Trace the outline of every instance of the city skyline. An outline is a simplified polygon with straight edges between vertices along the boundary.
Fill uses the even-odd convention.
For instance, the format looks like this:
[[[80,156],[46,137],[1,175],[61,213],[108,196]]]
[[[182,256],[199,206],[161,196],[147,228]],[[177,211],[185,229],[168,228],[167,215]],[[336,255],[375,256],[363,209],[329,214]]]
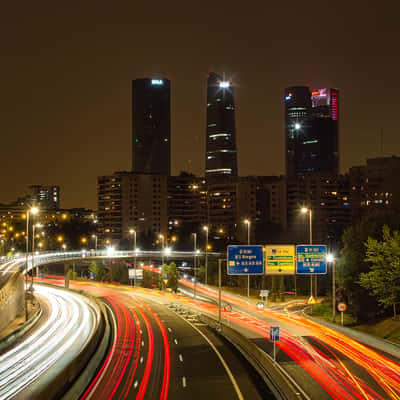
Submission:
[[[207,11],[200,5],[189,15],[162,4],[155,13],[146,6],[97,7],[65,5],[58,11],[49,1],[47,7],[37,8],[30,4],[18,10],[15,4],[6,4],[4,12],[8,17],[3,29],[5,61],[0,67],[4,81],[1,100],[3,143],[1,155],[4,164],[1,201],[6,202],[14,199],[33,183],[61,185],[63,207],[81,206],[96,207],[96,177],[117,170],[129,170],[131,166],[130,147],[131,124],[130,83],[132,79],[148,76],[168,77],[173,84],[172,101],[172,174],[189,169],[200,175],[204,169],[206,110],[206,76],[208,71],[227,71],[227,77],[235,83],[237,144],[240,175],[277,175],[285,172],[283,93],[284,88],[293,85],[306,85],[312,87],[338,87],[341,94],[341,108],[340,171],[344,171],[353,165],[363,164],[366,158],[381,155],[381,131],[383,131],[383,155],[400,154],[400,141],[397,134],[397,94],[400,88],[397,72],[400,62],[400,56],[390,49],[396,48],[398,3],[390,7],[346,5],[345,12],[338,6],[329,13],[317,2],[292,6],[258,4],[258,13],[248,12],[241,7],[217,5],[215,15],[223,15],[231,23],[222,32],[219,26],[206,27]],[[141,22],[140,15],[152,16]],[[312,39],[313,46],[306,45]]]

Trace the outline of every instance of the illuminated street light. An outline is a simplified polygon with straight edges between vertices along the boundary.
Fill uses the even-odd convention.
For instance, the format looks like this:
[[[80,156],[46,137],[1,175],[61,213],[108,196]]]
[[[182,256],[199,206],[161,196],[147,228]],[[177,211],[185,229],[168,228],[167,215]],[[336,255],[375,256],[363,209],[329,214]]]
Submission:
[[[303,214],[309,214],[309,243],[311,246],[313,241],[312,234],[312,210],[311,208],[303,207],[299,211]],[[313,299],[313,276],[314,275],[310,274],[310,297],[309,302],[312,303]]]
[[[250,233],[251,221],[249,219],[245,219],[244,222],[247,226],[247,245],[250,245]],[[248,274],[247,291],[247,295],[249,298],[250,294],[250,274]]]
[[[133,237],[134,242],[133,242],[134,260],[134,287],[136,287],[136,271],[137,253],[136,243],[137,235],[136,230],[130,228],[129,233],[134,236]]]
[[[297,130],[300,130],[301,128],[301,127],[300,123],[295,123],[294,127],[296,131]]]
[[[206,237],[205,255],[205,284],[207,284],[208,268],[208,251],[209,245],[208,241],[209,227],[207,226],[203,226],[203,230],[205,231]]]
[[[26,211],[26,263],[25,284],[25,290],[27,290],[28,282],[28,268],[29,246],[29,217],[31,213],[33,217],[34,216],[39,213],[39,208],[35,206],[32,207]],[[25,294],[25,315],[27,321],[28,319],[27,297],[27,296]],[[33,248],[32,251],[32,257],[34,257],[33,252]],[[32,266],[33,268],[33,264],[32,262]],[[33,280],[33,275],[32,278]]]
[[[335,322],[336,318],[336,301],[335,274],[335,259],[333,255],[331,254],[327,254],[326,258],[326,262],[328,263],[332,263],[332,322]]]
[[[96,234],[92,234],[92,236],[91,236],[95,241],[95,251],[97,251],[97,235]]]

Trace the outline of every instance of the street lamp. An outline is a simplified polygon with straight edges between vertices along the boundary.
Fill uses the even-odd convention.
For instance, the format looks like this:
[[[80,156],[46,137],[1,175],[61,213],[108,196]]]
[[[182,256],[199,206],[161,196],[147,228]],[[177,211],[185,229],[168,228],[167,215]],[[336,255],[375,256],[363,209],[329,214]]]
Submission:
[[[158,236],[161,241],[162,246],[161,253],[161,260],[162,266],[163,268],[164,262],[164,236],[163,234],[159,234],[159,236]]]
[[[207,226],[203,226],[203,230],[205,231],[206,237],[205,255],[205,284],[207,284],[208,266],[208,239],[209,227]]]
[[[301,210],[300,210],[302,214],[306,214],[309,213],[309,244],[312,245],[312,208],[302,207]],[[314,300],[313,299],[313,276],[314,275],[310,274],[310,301]]]
[[[328,254],[326,257],[327,264],[328,263],[332,263],[332,322],[335,322],[336,318],[336,297],[335,290],[336,292],[335,283],[335,259],[333,255],[332,254]]]
[[[95,234],[94,233],[91,237],[95,240],[95,251],[97,251],[97,235]]]
[[[131,228],[129,232],[132,236],[133,235],[134,242],[133,242],[134,260],[134,287],[136,287],[136,267],[137,255],[136,240],[137,236],[136,230],[132,229]]]
[[[249,219],[245,219],[244,222],[247,226],[247,245],[250,245],[250,231],[251,221]],[[247,287],[247,295],[249,298],[250,294],[250,274],[248,274]]]
[[[193,294],[194,299],[196,296],[196,265],[197,247],[197,242],[196,244],[197,238],[197,234],[195,233],[193,233],[194,247],[194,258],[193,262],[194,270],[194,277]]]
[[[31,248],[32,254],[32,286],[33,284],[33,274],[34,260],[35,242],[35,227],[39,228],[43,226],[39,223],[36,224],[32,224],[32,250]],[[38,277],[38,265],[36,268],[36,277]]]
[[[25,290],[27,290],[28,282],[28,267],[29,247],[29,215],[32,214],[32,216],[36,215],[39,211],[38,207],[32,206],[34,207],[32,207],[26,211],[26,263],[25,284]],[[28,319],[27,298],[25,294],[25,315],[27,321]]]

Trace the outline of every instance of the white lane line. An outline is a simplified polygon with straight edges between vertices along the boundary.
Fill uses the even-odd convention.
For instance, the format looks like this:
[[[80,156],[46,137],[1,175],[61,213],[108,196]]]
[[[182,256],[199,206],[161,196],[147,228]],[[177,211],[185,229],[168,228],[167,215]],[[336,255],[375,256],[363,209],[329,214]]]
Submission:
[[[187,320],[180,315],[176,314],[178,316],[187,323],[201,335],[208,343],[214,351],[218,357],[222,364],[225,369],[228,376],[231,381],[236,393],[239,400],[244,400],[243,394],[241,392],[237,382],[230,369],[221,354],[215,346],[207,336],[199,329],[192,323]]]
[[[168,330],[171,334],[172,330],[172,329],[168,327]]]
[[[186,377],[182,377],[182,386],[185,387],[187,386],[186,379]]]
[[[140,359],[140,363],[142,364],[144,360],[143,355]]]
[[[134,383],[134,387],[135,389],[138,385],[138,383],[137,379]]]
[[[142,347],[144,347],[144,343],[145,344],[143,340],[141,343]]]
[[[179,354],[179,359],[182,363],[183,361],[183,359],[182,354]]]
[[[178,343],[177,339],[174,339],[174,343],[177,344],[178,344]]]

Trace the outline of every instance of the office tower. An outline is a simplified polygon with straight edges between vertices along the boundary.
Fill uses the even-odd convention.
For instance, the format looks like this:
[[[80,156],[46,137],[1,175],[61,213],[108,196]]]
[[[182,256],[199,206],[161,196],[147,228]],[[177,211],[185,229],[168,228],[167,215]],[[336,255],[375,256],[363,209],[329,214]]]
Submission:
[[[285,128],[286,150],[286,176],[291,177],[298,175],[299,144],[310,136],[311,127],[310,123],[312,103],[311,102],[311,95],[309,87],[300,86],[285,88]]]
[[[132,82],[132,171],[141,174],[149,174],[170,175],[170,100],[170,81],[167,79],[147,79],[137,79]]]
[[[237,163],[236,140],[235,117],[235,109],[232,82],[225,80],[220,76],[215,73],[210,73],[208,77],[207,88],[207,121],[206,144],[206,165],[205,176],[208,181],[217,177],[237,176]]]
[[[313,111],[312,128],[314,137],[312,138],[317,146],[318,151],[307,151],[307,144],[305,145],[304,153],[309,154],[309,168],[313,169],[313,158],[317,158],[317,168],[319,172],[328,173],[335,176],[339,173],[338,134],[338,90],[329,88],[323,88],[312,91],[312,113]],[[307,170],[307,165],[303,169]],[[310,146],[314,146],[311,142]]]
[[[309,87],[301,87],[290,87],[285,90],[285,125],[286,147],[286,172],[288,177],[302,176],[312,173],[320,173],[332,175],[338,175],[338,90],[325,88],[311,91]]]

